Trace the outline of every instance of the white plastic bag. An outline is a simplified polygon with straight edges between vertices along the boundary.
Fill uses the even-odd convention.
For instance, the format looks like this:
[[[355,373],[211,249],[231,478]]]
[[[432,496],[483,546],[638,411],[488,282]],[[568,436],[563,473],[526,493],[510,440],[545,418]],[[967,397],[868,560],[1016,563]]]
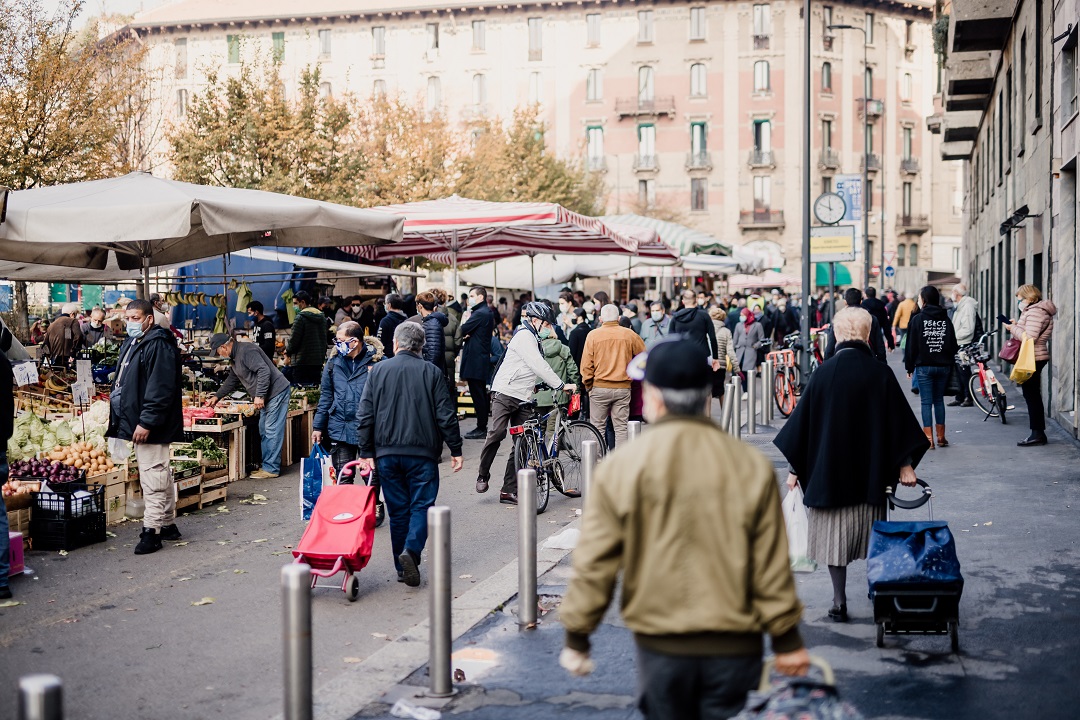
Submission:
[[[788,492],[783,501],[782,505],[789,545],[789,553],[792,570],[796,572],[814,572],[817,568],[817,563],[807,556],[808,542],[808,518],[803,501],[803,493],[800,486],[796,483],[796,487]]]

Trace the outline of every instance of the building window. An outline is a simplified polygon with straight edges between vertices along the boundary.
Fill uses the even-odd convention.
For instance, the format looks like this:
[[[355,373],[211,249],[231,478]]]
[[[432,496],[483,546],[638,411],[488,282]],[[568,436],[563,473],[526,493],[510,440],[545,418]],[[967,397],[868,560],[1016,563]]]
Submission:
[[[900,267],[904,267],[906,263],[906,246],[903,244],[899,244],[897,248],[897,265]]]
[[[332,37],[330,29],[322,29],[318,31],[319,46],[320,50],[320,57],[327,58],[331,57],[332,46],[331,48]]]
[[[690,10],[690,28],[689,39],[692,41],[702,41],[706,39],[706,8],[702,7],[692,7]]]
[[[651,179],[640,179],[638,182],[638,202],[641,207],[646,209],[654,207],[656,202],[655,189],[655,181]]]
[[[824,62],[822,66],[821,81],[821,91],[831,93],[833,90],[832,67],[831,62]]]
[[[541,72],[533,72],[530,74],[529,93],[529,102],[533,105],[537,105],[543,102],[542,81]]]
[[[903,148],[902,153],[903,151],[902,159],[907,160],[912,159],[913,147],[913,129],[910,127],[904,127],[902,136]]]
[[[1061,70],[1062,106],[1063,112],[1062,121],[1068,120],[1078,110],[1077,71],[1077,41],[1075,35],[1067,41],[1061,52]]]
[[[285,51],[285,32],[272,32],[272,43],[273,61],[278,63],[283,62]]]
[[[439,23],[426,23],[426,37],[427,35],[426,48],[428,52],[437,52],[440,46],[439,27]]]
[[[587,129],[587,150],[588,166],[590,170],[598,170],[603,168],[604,162],[604,141],[603,128],[598,126],[589,126]]]
[[[654,40],[654,12],[651,10],[644,10],[637,13],[638,19],[638,43],[652,43]]]
[[[372,28],[372,56],[377,59],[385,57],[386,48],[385,41],[386,34],[384,26],[376,26]]]
[[[1004,119],[1004,100],[1003,91],[999,91],[997,102],[997,163],[998,183],[1000,184],[1003,178],[1004,172],[1004,138],[1005,134]]]
[[[373,86],[373,97],[377,99],[385,98],[386,93],[386,81],[383,79],[375,79]]]
[[[177,105],[176,110],[177,117],[182,118],[186,117],[187,107],[188,91],[184,89],[177,90],[176,101]]]
[[[823,120],[821,128],[822,132],[822,148],[829,151],[832,147],[832,143],[833,125],[832,120]]]
[[[529,61],[538,61],[542,59],[542,18],[528,18],[529,47]]]
[[[833,31],[830,26],[833,25],[833,6],[823,6],[822,10],[823,26],[822,33],[824,37],[829,38],[833,36]]]
[[[833,191],[833,180],[832,176],[822,176],[821,191],[823,193],[829,193]]]
[[[593,68],[588,71],[587,80],[587,101],[594,102],[602,100],[603,95],[602,76],[602,71],[598,68]]]
[[[912,182],[904,182],[902,185],[902,216],[909,218],[912,216]]]
[[[753,123],[753,132],[754,150],[758,153],[764,153],[771,152],[771,122],[768,120],[758,120]]]
[[[186,79],[188,74],[188,65],[187,42],[187,38],[181,38],[174,41],[175,59],[175,77],[178,79]]]
[[[912,99],[912,88],[913,82],[911,73],[906,73],[902,76],[900,92],[901,100],[909,103]]]
[[[320,98],[326,99],[332,97],[332,87],[330,82],[321,82],[319,88],[319,92]]]
[[[1034,116],[1037,124],[1041,124],[1042,108],[1043,53],[1041,38],[1044,37],[1044,0],[1035,0],[1034,65],[1035,73],[1034,77],[1033,98]]]
[[[909,263],[911,267],[917,267],[919,263],[918,251],[919,247],[917,243],[910,243],[908,252],[909,258]]]
[[[228,63],[232,64],[236,64],[240,63],[240,35],[227,35],[227,55]]]
[[[643,66],[639,68],[638,91],[638,96],[639,104],[651,103],[654,99],[654,69],[649,66]]]
[[[486,82],[486,76],[483,74],[475,74],[472,81],[473,97],[473,102],[474,106],[481,107],[487,103]]]
[[[769,65],[768,61],[762,60],[754,62],[754,92],[767,92],[770,88]]]
[[[872,68],[866,68],[864,72],[864,97],[869,99],[873,97],[873,72]]]
[[[755,4],[753,7],[753,35],[760,37],[767,37],[771,35],[772,28],[771,21],[771,6],[768,4]]]
[[[700,165],[707,151],[707,128],[705,122],[693,122],[691,125],[691,153],[696,165]]]
[[[756,176],[753,178],[754,208],[754,212],[768,212],[771,208],[771,176]]]
[[[865,22],[864,26],[865,30],[865,40],[866,44],[871,45],[874,43],[874,13],[865,13]]]
[[[486,21],[482,20],[473,20],[471,24],[472,32],[472,49],[475,51],[486,51]]]
[[[691,178],[691,211],[705,211],[707,208],[707,178]]]
[[[652,167],[655,160],[655,146],[656,130],[655,125],[649,124],[643,124],[638,126],[638,134],[639,144],[638,148],[639,162],[639,167]]]
[[[441,82],[439,77],[432,76],[427,78],[426,101],[425,106],[428,112],[433,112],[439,108],[441,104]]]
[[[905,21],[905,47],[914,47],[914,42],[913,21],[909,19]]]
[[[690,95],[693,97],[705,97],[707,94],[706,66],[701,63],[694,63],[690,69]]]
[[[599,47],[601,43],[601,14],[597,13],[590,13],[586,15],[587,31],[587,47]]]

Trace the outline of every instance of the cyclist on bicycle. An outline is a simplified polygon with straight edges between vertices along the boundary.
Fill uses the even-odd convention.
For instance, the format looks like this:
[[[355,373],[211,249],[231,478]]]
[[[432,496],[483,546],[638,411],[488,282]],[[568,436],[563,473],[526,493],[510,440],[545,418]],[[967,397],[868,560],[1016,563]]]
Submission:
[[[546,361],[541,345],[544,339],[554,336],[554,326],[557,320],[552,309],[543,303],[534,301],[526,304],[522,310],[520,327],[516,331],[496,372],[492,385],[491,410],[489,429],[481,455],[476,486],[477,493],[485,493],[489,489],[490,469],[509,425],[519,425],[533,416],[534,409],[530,402],[538,380],[553,389],[571,393],[576,391],[576,385],[563,382]],[[517,484],[512,452],[507,460],[500,497],[500,503],[517,504]]]

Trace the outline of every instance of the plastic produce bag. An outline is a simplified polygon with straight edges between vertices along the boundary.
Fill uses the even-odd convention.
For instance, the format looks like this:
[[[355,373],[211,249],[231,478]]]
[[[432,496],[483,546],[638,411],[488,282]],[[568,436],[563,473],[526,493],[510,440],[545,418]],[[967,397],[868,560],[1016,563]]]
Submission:
[[[320,445],[315,444],[309,457],[301,459],[301,467],[300,500],[302,519],[306,521],[310,520],[312,511],[322,490],[324,484],[333,484],[332,476],[333,468],[330,456]]]
[[[807,556],[808,540],[808,518],[803,501],[803,492],[797,483],[795,488],[789,491],[785,497],[782,505],[789,545],[789,553],[792,570],[796,572],[814,572],[817,568],[817,563]]]
[[[1018,384],[1022,384],[1028,380],[1035,373],[1036,367],[1033,340],[1025,335],[1024,335],[1015,364],[1010,374],[1010,380]]]

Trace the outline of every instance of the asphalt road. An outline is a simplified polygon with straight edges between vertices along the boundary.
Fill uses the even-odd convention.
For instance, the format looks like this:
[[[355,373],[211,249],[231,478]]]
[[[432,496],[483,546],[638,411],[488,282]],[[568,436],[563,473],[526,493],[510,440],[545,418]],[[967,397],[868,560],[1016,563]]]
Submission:
[[[63,556],[55,552],[28,552],[26,561],[36,575],[16,579],[12,586],[20,605],[0,610],[0,718],[15,717],[17,677],[28,673],[51,672],[63,679],[67,720],[150,718],[264,720],[282,711],[280,570],[305,527],[298,514],[299,465],[277,480],[246,480],[230,485],[229,502],[179,517],[185,544],[171,544],[154,555],[138,557],[132,551],[140,528],[136,521],[109,528],[117,537]],[[377,530],[373,560],[360,574],[361,598],[350,604],[339,589],[316,590],[314,600],[314,648],[316,688],[427,617],[427,583],[414,590],[396,582],[387,525]],[[451,506],[454,592],[460,595],[516,558],[516,507],[498,504],[498,482],[483,496],[473,490],[481,441],[465,441],[465,469],[452,475],[446,452],[439,503]],[[538,523],[541,539],[572,521],[581,502],[553,493],[549,507]],[[265,505],[240,504],[255,493],[267,497]],[[463,431],[473,429],[473,420],[465,420]],[[209,597],[213,603],[193,605]]]

